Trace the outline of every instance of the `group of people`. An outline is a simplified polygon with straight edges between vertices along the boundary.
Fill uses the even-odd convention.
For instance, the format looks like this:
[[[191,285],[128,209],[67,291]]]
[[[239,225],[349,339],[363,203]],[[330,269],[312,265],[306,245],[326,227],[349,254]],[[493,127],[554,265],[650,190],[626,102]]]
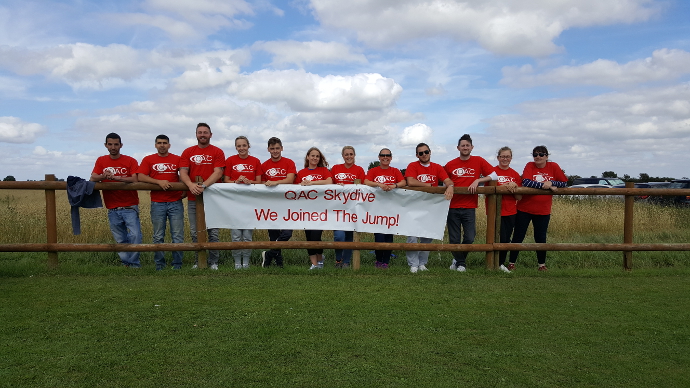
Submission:
[[[526,164],[522,176],[511,168],[512,150],[505,146],[498,151],[498,164],[493,167],[484,158],[471,155],[473,144],[469,134],[460,137],[457,148],[460,155],[443,166],[431,161],[431,148],[423,142],[416,146],[417,160],[409,164],[404,174],[390,165],[393,156],[390,149],[384,148],[378,153],[379,165],[367,171],[355,164],[355,149],[351,146],[342,147],[343,163],[330,167],[322,152],[316,147],[309,148],[305,157],[304,168],[298,171],[294,162],[282,155],[283,147],[280,138],[273,137],[268,140],[269,159],[264,162],[249,154],[250,142],[244,135],[235,139],[236,154],[227,158],[221,148],[211,145],[212,131],[207,123],[198,123],[196,130],[197,144],[184,150],[180,156],[169,152],[171,145],[167,135],[158,135],[155,140],[156,153],[145,157],[140,164],[133,158],[120,153],[123,144],[119,135],[111,133],[106,136],[105,146],[110,154],[97,158],[90,181],[109,182],[145,182],[158,185],[162,190],[151,190],[151,217],[153,228],[153,243],[162,243],[169,223],[172,243],[182,243],[184,239],[184,195],[188,198],[188,216],[192,241],[197,243],[196,205],[195,197],[202,194],[207,187],[217,182],[273,186],[284,184],[315,185],[361,183],[387,191],[405,187],[434,187],[442,183],[445,187],[444,196],[450,202],[447,220],[449,244],[473,244],[476,233],[475,211],[478,206],[477,186],[492,180],[512,191],[521,186],[549,190],[565,187],[567,179],[558,164],[548,161],[548,151],[544,145],[535,147],[532,154],[534,161]],[[500,242],[520,243],[524,240],[529,224],[533,224],[535,242],[544,244],[550,218],[552,197],[548,195],[505,195],[502,202]],[[116,243],[142,243],[137,190],[104,190],[103,195],[111,231]],[[412,273],[427,270],[429,251],[408,251],[406,257]],[[262,251],[262,266],[284,266],[281,249]],[[507,251],[499,253],[500,269],[508,273],[514,269],[520,251],[512,251],[506,266]],[[466,270],[467,251],[454,251],[450,269],[462,272]],[[350,265],[353,250],[335,250],[335,267],[346,268]],[[248,268],[251,250],[232,251],[236,269]],[[118,252],[122,265],[140,268],[139,252]],[[312,269],[323,268],[323,249],[307,249]],[[392,251],[376,249],[376,268],[388,269]],[[292,236],[292,229],[268,230],[270,241],[288,241]],[[252,229],[232,229],[232,242],[252,241]],[[353,231],[334,231],[334,241],[353,241]],[[210,250],[207,265],[214,270],[218,269],[219,251]],[[323,230],[305,230],[306,241],[321,241]],[[155,252],[154,258],[157,270],[165,269],[166,262],[163,252]],[[182,252],[175,251],[172,255],[172,269],[182,269]],[[375,242],[393,242],[393,234],[374,233]],[[206,229],[209,242],[219,242],[219,229]],[[536,251],[540,270],[545,270],[546,251]],[[431,243],[431,238],[408,236],[407,243]],[[190,191],[169,190],[174,182],[182,181]],[[454,186],[468,187],[469,195],[454,194]],[[194,267],[199,264],[197,252]]]

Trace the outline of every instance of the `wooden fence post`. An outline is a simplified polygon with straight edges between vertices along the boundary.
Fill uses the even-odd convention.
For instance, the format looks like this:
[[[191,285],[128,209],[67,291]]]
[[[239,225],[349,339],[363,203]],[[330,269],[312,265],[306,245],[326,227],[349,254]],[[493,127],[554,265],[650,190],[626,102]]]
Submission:
[[[634,199],[634,195],[625,195],[624,222],[624,243],[633,243],[633,218]],[[623,251],[623,266],[624,270],[630,271],[632,268],[632,251]],[[634,182],[626,182],[626,188],[634,188]]]
[[[196,225],[197,243],[204,243],[208,242],[207,235],[206,225],[205,220],[205,212],[204,208],[203,195],[195,195],[196,213]],[[197,264],[198,268],[207,268],[207,251],[204,249],[198,251],[198,259]],[[203,182],[203,178],[197,175],[195,179],[197,183]]]
[[[486,215],[487,219],[486,236],[486,244],[494,244],[496,241],[495,237],[496,231],[496,193],[495,192],[487,195],[487,202]],[[495,252],[492,250],[485,253],[486,268],[489,270],[495,269]],[[492,180],[488,184],[488,186],[496,187],[496,182]]]
[[[57,221],[56,198],[56,193],[54,189],[45,189],[46,209],[46,221],[47,243],[57,243]],[[54,269],[58,267],[58,252],[54,251],[48,251],[48,268]],[[55,181],[57,180],[54,174],[45,174],[45,181]]]

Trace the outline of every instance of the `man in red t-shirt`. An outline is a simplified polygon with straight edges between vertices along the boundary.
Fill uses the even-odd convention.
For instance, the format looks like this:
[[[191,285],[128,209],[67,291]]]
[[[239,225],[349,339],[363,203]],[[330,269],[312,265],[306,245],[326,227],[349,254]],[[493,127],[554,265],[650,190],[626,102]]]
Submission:
[[[168,136],[161,134],[156,137],[155,142],[157,153],[145,157],[140,164],[138,171],[138,181],[159,185],[163,191],[150,191],[151,207],[150,212],[153,229],[153,243],[158,244],[164,242],[167,221],[169,220],[171,239],[173,243],[183,243],[184,237],[184,207],[182,203],[183,191],[166,191],[172,187],[171,182],[179,182],[178,174],[180,162],[180,156],[169,153],[170,144]],[[153,254],[157,270],[162,270],[167,266],[163,251],[157,251]],[[182,268],[183,251],[172,251],[173,260],[172,265],[174,270]]]
[[[268,140],[268,151],[271,157],[262,164],[262,182],[268,187],[275,186],[281,184],[293,184],[297,170],[295,164],[292,160],[282,156],[283,147],[281,139],[273,137]],[[262,251],[262,267],[269,267],[274,259],[278,267],[283,267],[283,259],[281,249],[272,249],[267,251]],[[268,233],[270,241],[289,241],[292,235],[292,230],[268,230]]]
[[[447,219],[447,225],[450,244],[472,244],[476,234],[475,211],[478,205],[478,196],[476,190],[479,183],[488,182],[498,178],[491,165],[484,159],[478,156],[470,156],[473,149],[472,139],[469,134],[464,134],[459,140],[457,148],[460,153],[459,157],[448,162],[444,167],[450,178],[456,187],[468,187],[469,195],[455,194],[451,201]],[[467,251],[452,251],[454,259],[449,269],[462,272],[466,270]]]
[[[454,184],[442,166],[430,161],[431,153],[429,146],[425,143],[419,143],[416,148],[416,154],[419,160],[409,164],[405,174],[407,186],[414,187],[437,187],[441,180],[446,188],[444,195],[447,200],[451,200],[453,196]],[[412,273],[419,271],[426,271],[428,261],[429,251],[412,251],[408,250],[406,253],[408,264]],[[414,236],[407,236],[407,243],[431,243],[434,239]]]
[[[138,191],[134,190],[103,190],[103,199],[108,212],[109,225],[116,243],[141,244],[142,240],[138,206],[139,202]],[[133,158],[119,153],[123,145],[119,134],[111,133],[106,136],[105,146],[110,154],[98,158],[89,180],[97,182],[138,182],[136,172],[138,168],[138,162]],[[124,266],[137,268],[141,267],[140,252],[117,252]]]
[[[196,136],[198,144],[184,150],[180,159],[180,180],[188,186],[190,193],[188,197],[188,214],[192,241],[197,242],[196,208],[195,195],[202,195],[205,188],[219,181],[223,174],[226,159],[224,153],[221,149],[210,144],[212,134],[210,126],[205,123],[198,123],[196,130]],[[218,269],[219,250],[210,250],[207,262],[209,267],[214,270]],[[207,229],[208,242],[219,242],[219,228]],[[193,267],[197,269],[198,253],[195,253],[195,263]],[[197,176],[201,177],[203,181],[199,183],[195,182]]]

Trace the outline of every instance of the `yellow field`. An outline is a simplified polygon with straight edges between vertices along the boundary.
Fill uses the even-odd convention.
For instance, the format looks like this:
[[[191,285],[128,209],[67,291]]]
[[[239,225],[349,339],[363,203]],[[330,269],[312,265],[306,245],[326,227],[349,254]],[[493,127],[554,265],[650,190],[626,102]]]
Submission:
[[[549,234],[549,242],[583,242],[618,241],[622,242],[623,230],[623,201],[614,199],[601,200],[595,199],[576,200],[563,198],[555,198]],[[0,243],[41,243],[46,241],[45,218],[45,196],[42,190],[1,190],[0,195],[0,216],[3,221],[0,227]],[[690,231],[690,210],[653,206],[643,203],[635,203],[635,242],[687,242]],[[72,234],[70,210],[65,191],[57,191],[58,225],[58,241],[64,243],[101,243],[112,242],[105,209],[80,209],[82,230],[82,234],[77,236]],[[151,242],[150,203],[148,192],[140,192],[140,203],[142,230],[145,243]],[[484,206],[484,201],[480,200],[480,206],[477,210],[477,242],[485,240],[486,220]],[[255,240],[267,240],[266,231],[256,231]],[[229,231],[225,230],[221,234],[222,241],[230,241]],[[324,232],[324,240],[332,238],[332,233]],[[300,240],[304,238],[302,233],[297,232],[294,238]],[[188,234],[184,239],[190,242]]]

